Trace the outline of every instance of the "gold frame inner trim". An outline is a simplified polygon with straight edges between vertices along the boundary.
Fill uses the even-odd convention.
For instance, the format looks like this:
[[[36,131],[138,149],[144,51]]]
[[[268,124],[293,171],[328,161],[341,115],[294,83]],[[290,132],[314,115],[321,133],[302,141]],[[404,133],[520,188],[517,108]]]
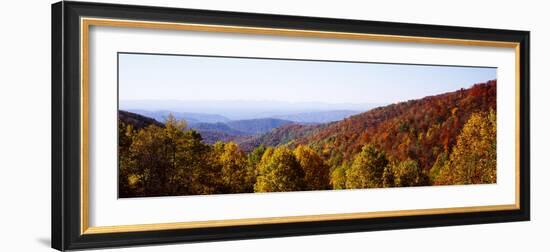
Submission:
[[[84,235],[91,234],[149,231],[231,226],[242,225],[273,224],[282,223],[356,219],[405,216],[444,214],[509,210],[515,210],[520,209],[520,168],[519,117],[520,113],[519,106],[520,68],[519,64],[520,56],[519,43],[511,42],[424,37],[374,34],[338,32],[270,28],[239,26],[213,25],[185,23],[158,22],[115,19],[87,18],[80,18],[81,58],[81,177],[81,228],[80,233]],[[516,165],[515,204],[482,206],[389,211],[295,216],[200,221],[148,224],[139,224],[115,226],[102,226],[90,227],[89,222],[89,30],[91,26],[121,27],[136,28],[231,33],[282,36],[305,37],[336,39],[347,39],[392,42],[423,43],[468,46],[477,46],[511,48],[515,48],[516,66]]]

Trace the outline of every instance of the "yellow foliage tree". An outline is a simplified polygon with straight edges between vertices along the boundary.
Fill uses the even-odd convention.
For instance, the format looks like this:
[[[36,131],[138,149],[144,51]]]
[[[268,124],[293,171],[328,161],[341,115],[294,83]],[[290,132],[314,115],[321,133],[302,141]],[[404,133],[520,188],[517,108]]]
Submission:
[[[279,147],[275,149],[269,148],[266,150],[258,167],[258,176],[254,188],[254,192],[274,192],[299,191],[304,189],[304,173],[299,163],[296,159],[291,150],[285,147]]]
[[[332,188],[337,190],[342,189],[346,189],[346,173],[349,168],[348,162],[344,162],[344,163],[340,165],[335,168],[334,169],[331,174],[331,180]]]
[[[135,132],[132,125],[128,125],[120,121],[118,123],[118,162],[119,172],[118,176],[119,186],[119,195],[124,196],[130,195],[134,191],[136,190],[136,179],[132,180],[131,178],[137,178],[130,170],[129,166],[130,158],[129,147],[131,146]]]
[[[205,184],[200,183],[200,175],[205,173],[201,168],[206,167],[206,159],[207,147],[203,145],[201,136],[193,130],[185,130],[186,126],[185,121],[181,121],[169,114],[163,127],[153,125],[143,128],[132,134],[131,143],[127,149],[127,158],[122,160],[120,169],[121,175],[131,179],[134,188],[132,192],[125,192],[132,196],[152,196],[198,194],[208,193],[213,190],[204,190]],[[119,139],[125,141],[123,137]]]
[[[294,150],[294,154],[296,158],[304,172],[304,177],[305,185],[307,190],[321,190],[328,189],[330,185],[329,176],[329,168],[322,159],[313,149],[308,146],[300,145]]]
[[[251,186],[247,184],[247,158],[244,152],[233,141],[228,143],[224,144],[223,151],[219,157],[219,161],[221,165],[221,172],[222,180],[225,186],[230,192],[235,193],[240,193],[244,192],[251,191]]]
[[[350,189],[367,188],[378,188],[383,186],[383,174],[385,169],[389,162],[384,151],[377,149],[373,144],[368,144],[362,147],[362,151],[358,154],[356,156],[350,169],[346,173],[346,188]]]
[[[264,145],[259,145],[261,146],[256,147],[253,151],[248,154],[247,159],[247,179],[246,184],[251,185],[251,189],[253,192],[253,187],[256,182],[256,178],[258,174],[257,168],[262,159],[263,156],[267,149]]]
[[[436,184],[471,184],[496,183],[496,113],[492,110],[488,113],[473,113],[464,126],[460,135],[458,136],[456,146],[454,147],[449,159],[439,174],[436,180]]]

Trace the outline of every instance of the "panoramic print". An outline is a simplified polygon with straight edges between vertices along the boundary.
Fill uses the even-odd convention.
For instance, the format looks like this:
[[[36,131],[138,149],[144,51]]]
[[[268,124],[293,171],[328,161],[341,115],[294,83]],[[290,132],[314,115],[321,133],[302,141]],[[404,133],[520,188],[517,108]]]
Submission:
[[[448,66],[314,60],[119,53],[118,57],[118,193],[120,198],[139,197],[331,190],[496,183],[496,111],[497,69],[492,67]]]

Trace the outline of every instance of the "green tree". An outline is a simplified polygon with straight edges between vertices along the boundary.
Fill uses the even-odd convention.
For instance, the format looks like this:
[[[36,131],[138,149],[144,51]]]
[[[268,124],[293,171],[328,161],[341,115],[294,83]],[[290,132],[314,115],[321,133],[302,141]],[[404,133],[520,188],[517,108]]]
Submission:
[[[306,185],[306,190],[321,190],[328,189],[330,185],[329,176],[329,167],[325,164],[323,160],[313,149],[308,146],[300,145],[294,150],[294,154],[296,158],[304,172],[304,181]]]
[[[346,173],[346,188],[350,189],[367,188],[378,188],[383,186],[383,173],[385,168],[388,164],[388,160],[384,151],[377,149],[373,144],[368,144],[363,147],[361,152],[355,156],[352,166]]]
[[[267,149],[264,145],[260,145],[253,150],[249,153],[247,159],[248,163],[247,168],[247,184],[252,186],[251,187],[253,192],[253,187],[256,182],[256,178],[258,175],[257,167],[258,167],[261,161],[263,156]]]
[[[258,168],[258,175],[257,180],[254,186],[254,192],[273,192],[296,191],[304,190],[304,173],[299,163],[291,151],[285,147],[279,147],[275,149],[268,148],[265,152]]]
[[[428,179],[418,164],[415,160],[408,159],[401,162],[397,162],[392,166],[391,170],[393,170],[394,178],[394,185],[398,187],[418,186],[423,185],[428,185]]]
[[[263,145],[261,145],[257,147],[248,154],[248,161],[251,166],[257,166],[260,162],[261,160],[263,155],[267,148],[262,144]]]
[[[332,188],[335,189],[346,189],[346,173],[350,166],[347,162],[345,162],[335,168],[334,169],[331,174],[331,180]]]
[[[496,113],[492,110],[488,113],[473,113],[464,126],[461,133],[458,137],[450,157],[441,171],[436,180],[437,184],[469,184],[496,183]]]

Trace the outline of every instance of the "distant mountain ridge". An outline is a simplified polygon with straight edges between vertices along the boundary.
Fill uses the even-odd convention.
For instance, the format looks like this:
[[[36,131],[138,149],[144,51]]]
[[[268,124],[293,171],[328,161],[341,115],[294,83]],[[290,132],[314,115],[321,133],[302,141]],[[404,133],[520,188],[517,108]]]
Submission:
[[[288,139],[297,136],[295,133],[287,134],[284,132],[299,125],[313,125],[341,119],[357,113],[357,111],[345,110],[321,111],[316,111],[304,113],[281,115],[278,117],[293,119],[289,120],[278,118],[263,118],[240,120],[230,120],[229,118],[215,114],[210,114],[179,112],[175,112],[164,110],[157,111],[137,110],[132,110],[129,112],[122,110],[125,114],[130,113],[147,117],[157,122],[156,124],[163,122],[171,113],[177,119],[186,121],[189,128],[194,129],[202,135],[206,143],[213,143],[217,141],[234,141],[252,147],[256,142],[261,141],[258,136],[265,134],[284,126],[289,125],[296,125],[289,128],[282,128],[271,136],[280,135],[283,139]],[[265,141],[272,143],[278,142],[272,137],[265,137]],[[306,127],[303,129],[308,129],[312,127]],[[285,133],[287,137],[282,137]],[[272,138],[270,141],[266,139]]]
[[[239,120],[223,122],[199,122],[195,120],[183,117],[191,115],[197,118],[212,120],[218,120],[224,118],[213,115],[204,116],[203,114],[185,113],[172,113],[178,119],[188,121],[188,128],[193,129],[200,133],[206,143],[211,144],[217,141],[232,141],[241,142],[249,139],[253,136],[261,135],[284,125],[292,124],[295,122],[285,120],[270,118],[265,118],[245,120]],[[145,115],[152,115],[163,120],[171,113],[163,111],[155,112],[150,112],[144,111],[144,115],[119,109],[119,118],[122,123],[133,125],[137,130],[152,125],[162,127],[165,125],[156,119]]]
[[[295,102],[273,101],[251,101],[231,100],[193,101],[171,100],[119,100],[119,109],[136,113],[143,114],[143,111],[155,111],[192,112],[197,114],[220,115],[231,120],[242,120],[264,118],[274,118],[295,121],[302,121],[297,119],[283,118],[283,116],[295,114],[320,113],[335,111],[353,111],[362,112],[387,104],[381,103],[340,103],[318,102]],[[164,121],[162,119],[148,114],[144,114],[160,121]],[[214,121],[201,121],[204,122],[225,122],[222,120]],[[189,118],[197,119],[191,115]]]
[[[150,117],[160,122],[164,122],[168,115],[171,114],[178,120],[185,120],[188,124],[199,123],[210,123],[227,122],[231,120],[226,117],[216,114],[195,113],[183,112],[177,112],[166,110],[158,110],[152,111],[136,109],[131,109],[126,111],[130,112],[135,113]]]
[[[225,133],[225,134],[238,136],[243,135],[250,135],[250,133],[242,131],[239,130],[229,126],[228,124],[219,122],[217,123],[196,123],[189,125],[189,129],[190,128],[194,129],[200,132],[207,131],[215,131]]]
[[[302,123],[326,123],[341,120],[350,116],[361,113],[361,111],[349,110],[332,110],[330,111],[320,111],[308,112],[292,114],[282,115],[276,115],[271,117],[274,118],[281,119],[285,120]]]
[[[126,111],[120,110],[118,112],[118,117],[119,121],[127,125],[131,125],[136,129],[141,129],[147,127],[151,125],[155,125],[160,127],[164,127],[164,124],[157,121],[157,120],[138,114]]]
[[[292,124],[293,122],[284,120],[269,118],[260,118],[262,119],[241,120],[231,121],[223,123],[222,122],[214,123],[194,123],[189,125],[189,128],[193,129],[201,133],[206,143],[211,144],[217,141],[232,141],[239,142],[247,140],[254,136],[257,136],[268,132],[283,125]]]
[[[238,120],[226,122],[225,124],[231,128],[243,132],[253,135],[262,134],[270,131],[281,126],[294,123],[293,121],[279,119],[271,118],[259,118],[261,119]]]

